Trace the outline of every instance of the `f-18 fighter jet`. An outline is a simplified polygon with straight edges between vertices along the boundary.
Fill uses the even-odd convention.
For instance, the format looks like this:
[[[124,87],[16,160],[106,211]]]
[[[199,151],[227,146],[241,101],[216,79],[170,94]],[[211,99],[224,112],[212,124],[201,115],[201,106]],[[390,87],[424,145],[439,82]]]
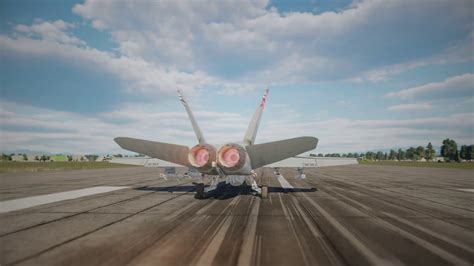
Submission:
[[[245,183],[250,186],[255,193],[261,194],[262,190],[256,183],[256,169],[272,164],[272,167],[279,167],[278,162],[317,148],[318,138],[306,136],[264,143],[254,144],[262,115],[266,105],[269,90],[266,89],[261,101],[257,107],[243,139],[238,142],[231,142],[221,145],[212,144],[206,140],[189,106],[182,93],[178,90],[178,96],[188,115],[197,138],[198,144],[192,147],[174,144],[139,139],[124,137],[118,137],[114,139],[117,144],[127,150],[143,154],[170,163],[170,165],[160,165],[164,166],[174,166],[178,165],[191,168],[201,173],[202,177],[207,175],[211,181],[209,186],[205,188],[203,183],[197,183],[196,198],[204,198],[205,194],[217,188],[219,181],[223,179],[228,183],[234,186],[239,186]]]

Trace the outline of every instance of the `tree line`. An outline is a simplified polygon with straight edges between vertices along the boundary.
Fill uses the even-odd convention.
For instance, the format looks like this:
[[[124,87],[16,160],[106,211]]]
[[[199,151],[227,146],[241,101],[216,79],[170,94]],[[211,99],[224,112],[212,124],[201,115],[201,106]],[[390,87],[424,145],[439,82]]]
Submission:
[[[99,155],[94,154],[90,154],[88,155],[84,155],[79,157],[75,159],[72,155],[66,155],[67,161],[76,161],[74,160],[81,161],[96,161],[99,156]],[[50,155],[35,155],[33,159],[33,161],[40,161],[44,162],[52,160]],[[9,154],[2,153],[0,156],[0,161],[10,161],[12,160],[12,156],[13,156],[17,155],[13,153]],[[23,157],[23,161],[28,161],[28,155],[19,153],[18,155]]]
[[[401,148],[397,150],[392,149],[388,152],[376,151],[369,151],[365,153],[347,153],[339,154],[341,153],[313,154],[309,156],[328,157],[355,158],[361,158],[367,160],[399,160],[397,161],[410,160],[417,161],[423,159],[427,161],[434,161],[436,158],[436,153],[431,142],[429,142],[426,147],[422,146],[414,147],[410,147],[405,150]],[[474,144],[468,145],[462,145],[459,150],[457,143],[453,140],[448,138],[442,141],[442,145],[439,154],[443,157],[445,161],[451,161],[460,162],[461,160],[471,161],[474,156]]]
[[[405,150],[401,149],[396,150],[392,149],[388,152],[376,151],[377,152],[370,151],[363,153],[329,153],[325,154],[321,153],[317,154],[310,154],[310,156],[327,157],[358,158],[369,160],[396,160],[400,161],[407,160],[411,160],[415,161],[423,159],[427,161],[433,161],[436,157],[436,153],[430,141],[426,147],[421,146],[415,147],[411,147]],[[460,162],[461,160],[471,161],[474,156],[474,144],[468,145],[462,145],[458,150],[458,145],[454,140],[447,138],[442,143],[439,154],[443,157],[445,161],[451,161]],[[93,154],[81,156],[80,161],[95,161],[100,156]],[[6,154],[2,153],[0,159],[2,161],[11,161],[14,154]],[[51,156],[44,155],[39,156],[35,156],[34,161],[49,161]],[[116,154],[112,157],[138,157],[145,156],[142,154],[128,155]],[[67,160],[72,162],[73,158],[72,155],[67,155]],[[23,156],[23,160],[28,160],[26,154],[17,154]],[[106,158],[111,157],[107,154]]]
[[[67,157],[67,161],[96,161],[100,156],[96,154],[88,154],[86,155],[82,155],[79,157],[74,158],[73,155],[63,155]],[[29,155],[20,153],[18,154],[13,153],[9,154],[2,153],[0,156],[0,161],[12,161],[12,156],[18,155],[23,157],[23,161],[29,161],[28,156]],[[52,156],[48,155],[35,155],[33,159],[31,160],[36,161],[50,161]],[[120,157],[118,158],[127,157],[141,157],[145,156],[144,154],[126,155],[119,154],[115,154],[111,156],[114,157]],[[111,157],[108,153],[105,157],[105,158],[109,158]]]

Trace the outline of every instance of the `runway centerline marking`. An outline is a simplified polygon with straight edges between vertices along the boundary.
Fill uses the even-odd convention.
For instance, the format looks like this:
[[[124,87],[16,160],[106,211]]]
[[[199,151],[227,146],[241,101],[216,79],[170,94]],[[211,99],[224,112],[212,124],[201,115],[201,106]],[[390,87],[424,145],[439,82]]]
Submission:
[[[282,188],[287,189],[291,189],[295,188],[283,177],[285,176],[280,175],[276,175],[277,179],[279,182]]]
[[[457,189],[461,191],[474,193],[474,189],[473,188],[469,189],[464,189],[460,188],[462,189]]]
[[[23,209],[40,205],[52,203],[61,201],[65,200],[74,199],[86,196],[109,192],[124,189],[130,187],[124,186],[96,186],[98,187],[93,187],[75,190],[62,192],[43,195],[29,197],[11,200],[5,201],[0,202],[0,213],[3,213]]]

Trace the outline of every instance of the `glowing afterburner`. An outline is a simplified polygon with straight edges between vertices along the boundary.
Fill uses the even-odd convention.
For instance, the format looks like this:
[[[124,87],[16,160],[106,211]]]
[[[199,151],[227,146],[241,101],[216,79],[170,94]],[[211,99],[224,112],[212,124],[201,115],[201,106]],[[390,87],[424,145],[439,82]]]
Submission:
[[[235,170],[239,169],[243,167],[246,161],[246,157],[247,157],[245,149],[241,146],[237,144],[226,144],[219,149],[218,156],[218,165],[225,169],[231,170]]]
[[[209,153],[206,149],[202,148],[198,150],[195,155],[195,158],[194,158],[197,165],[197,166],[201,167],[205,165],[209,159]]]
[[[215,161],[216,157],[216,149],[212,146],[208,144],[198,144],[191,149],[188,155],[188,159],[191,165],[201,170],[208,170],[212,168],[212,162]]]
[[[229,148],[231,149],[226,150],[222,156],[223,160],[223,164],[228,167],[232,167],[236,165],[238,163],[240,156],[239,157],[239,152],[238,150],[234,148]]]

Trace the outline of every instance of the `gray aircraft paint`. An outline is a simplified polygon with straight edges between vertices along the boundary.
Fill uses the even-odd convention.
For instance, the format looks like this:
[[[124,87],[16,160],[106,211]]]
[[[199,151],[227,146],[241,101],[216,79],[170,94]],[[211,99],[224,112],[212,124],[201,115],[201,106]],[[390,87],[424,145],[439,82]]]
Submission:
[[[262,114],[263,114],[267,99],[269,90],[267,88],[261,100],[261,102],[257,107],[255,112],[249,125],[243,140],[244,145],[253,145],[255,141]]]
[[[199,144],[203,144],[207,142],[206,141],[202,132],[189,106],[187,102],[179,90],[178,91],[178,95],[179,99],[185,108],[186,111],[190,120],[194,131],[198,140]]]
[[[225,144],[223,146],[231,146],[246,154],[241,154],[239,162],[244,164],[235,168],[221,165],[222,161],[219,159],[212,163],[212,168],[206,167],[202,169],[197,169],[200,173],[213,175],[218,174],[222,177],[229,175],[252,175],[252,170],[273,163],[295,156],[316,148],[319,139],[312,137],[302,137],[259,144],[254,144],[256,136],[263,112],[267,100],[268,90],[267,88],[251,120],[246,133],[243,139],[243,145]],[[122,148],[147,155],[151,157],[188,167],[192,167],[195,163],[190,161],[190,148],[186,146],[124,137],[119,137],[114,139]],[[221,153],[219,148],[206,142],[202,133],[188,104],[179,90],[177,95],[185,108],[199,143],[199,145],[207,145],[216,149],[217,154]],[[242,156],[246,156],[243,162]]]

